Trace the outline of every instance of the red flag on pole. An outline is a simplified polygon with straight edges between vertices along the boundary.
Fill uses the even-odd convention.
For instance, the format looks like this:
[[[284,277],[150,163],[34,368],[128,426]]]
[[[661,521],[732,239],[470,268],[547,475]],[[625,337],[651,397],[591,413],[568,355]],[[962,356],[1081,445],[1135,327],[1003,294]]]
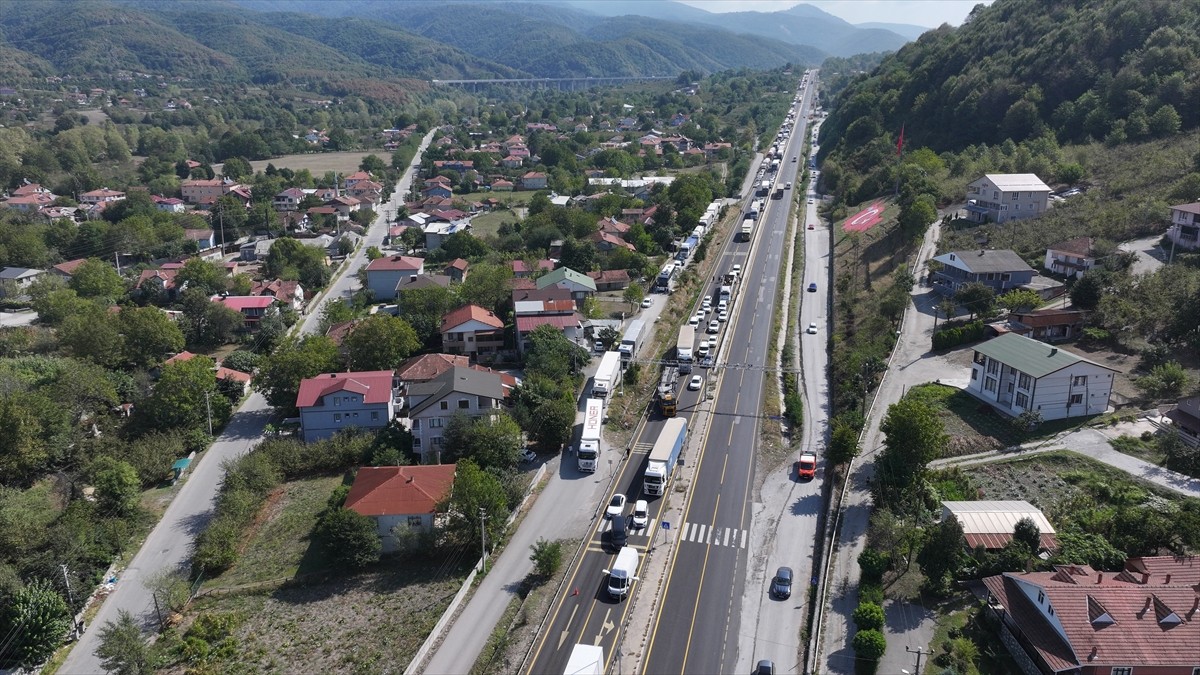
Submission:
[[[898,138],[897,147],[897,156],[901,155],[904,142],[904,126],[902,123],[902,128]]]

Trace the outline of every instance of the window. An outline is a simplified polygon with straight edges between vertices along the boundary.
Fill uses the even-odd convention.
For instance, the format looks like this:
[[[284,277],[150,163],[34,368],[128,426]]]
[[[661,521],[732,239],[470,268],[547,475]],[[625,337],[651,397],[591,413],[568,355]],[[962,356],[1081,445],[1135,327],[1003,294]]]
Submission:
[[[1016,396],[1016,406],[1024,409],[1028,407],[1028,396],[1022,393],[1018,393]]]
[[[429,426],[432,430],[432,428],[443,428],[443,418],[431,418],[429,421]]]
[[[1016,204],[1014,208],[1015,211],[1019,211],[1021,207],[1021,205],[1020,204]]]
[[[1083,403],[1083,394],[1073,394],[1070,398],[1069,405],[1079,405]]]
[[[449,405],[448,401],[441,401],[440,404],[440,409],[443,410],[449,410],[448,405]]]
[[[1113,667],[1111,670],[1111,675],[1133,675],[1133,667]],[[1200,669],[1196,669],[1194,672],[1200,671]]]
[[[989,359],[987,367],[987,373],[990,375],[994,375],[998,372],[998,368],[999,362],[993,359]]]
[[[1020,374],[1019,379],[1019,388],[1027,390],[1030,388],[1031,381],[1031,377],[1026,374]]]
[[[1072,386],[1085,386],[1087,382],[1087,376],[1074,376],[1072,379]]]
[[[976,369],[972,369],[971,376],[972,381],[977,380],[978,371]]]
[[[458,399],[458,408],[461,410],[465,410],[470,409],[470,401],[467,399]]]
[[[1038,604],[1042,604],[1045,600],[1045,596],[1043,591],[1039,590],[1038,595]]]
[[[337,397],[335,396],[333,400],[335,406],[340,406],[341,404],[341,398],[343,397]]]
[[[353,418],[358,418],[359,414],[356,412],[354,413],[353,414]]]
[[[997,382],[996,378],[988,377],[985,380],[984,390],[990,392],[996,392]]]
[[[1013,393],[1014,387],[1014,383],[1010,380],[1007,384],[1007,390],[1006,390],[1009,394]]]
[[[411,515],[408,518],[408,524],[410,528],[419,528],[423,525],[421,516]]]
[[[1019,192],[1013,192],[1011,196],[1011,201],[1017,201],[1019,196]]]
[[[371,419],[372,421],[376,421],[379,419],[379,415],[378,411],[372,411],[371,414]]]
[[[334,418],[334,422],[339,423],[342,421],[342,414],[340,413],[335,413]]]

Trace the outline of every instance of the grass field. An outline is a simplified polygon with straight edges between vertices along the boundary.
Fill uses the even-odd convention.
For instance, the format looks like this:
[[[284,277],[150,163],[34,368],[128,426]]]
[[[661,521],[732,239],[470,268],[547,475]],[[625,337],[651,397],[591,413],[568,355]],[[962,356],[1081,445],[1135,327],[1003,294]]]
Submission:
[[[265,170],[267,164],[273,164],[277,168],[286,168],[296,171],[307,168],[314,176],[318,177],[327,171],[332,171],[347,174],[357,171],[363,157],[374,153],[386,162],[390,162],[391,152],[380,149],[375,150],[317,153],[293,154],[271,159],[249,162],[255,171]],[[214,171],[220,173],[220,165],[214,165]]]
[[[1076,418],[1046,422],[1030,433],[1021,432],[1012,424],[1011,420],[995,412],[990,405],[983,403],[966,392],[948,386],[933,384],[924,384],[910,390],[909,395],[917,396],[936,405],[949,438],[949,446],[946,456],[953,457],[1015,446],[1039,438],[1045,438],[1082,424],[1083,420]]]

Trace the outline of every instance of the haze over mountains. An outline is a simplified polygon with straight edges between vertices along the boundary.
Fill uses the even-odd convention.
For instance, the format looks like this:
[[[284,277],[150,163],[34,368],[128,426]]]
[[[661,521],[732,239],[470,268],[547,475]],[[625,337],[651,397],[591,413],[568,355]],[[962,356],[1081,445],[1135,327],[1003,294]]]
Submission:
[[[828,56],[899,49],[920,27],[857,27],[806,4],[776,13],[746,12],[715,14],[674,2],[568,0],[564,2],[428,2],[293,0],[239,0],[160,2],[149,0],[34,0],[30,2],[6,2],[0,16],[0,70],[9,80],[69,74],[101,74],[121,69],[194,78],[216,77],[255,81],[329,81],[341,78],[435,79],[533,77],[674,76],[683,71],[710,72],[732,68],[772,68],[788,63],[815,65]]]

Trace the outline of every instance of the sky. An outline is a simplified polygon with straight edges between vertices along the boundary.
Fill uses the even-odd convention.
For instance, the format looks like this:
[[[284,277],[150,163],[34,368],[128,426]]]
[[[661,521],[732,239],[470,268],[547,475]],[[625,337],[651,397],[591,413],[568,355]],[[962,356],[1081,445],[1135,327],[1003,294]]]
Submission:
[[[812,0],[802,3],[793,0],[679,0],[686,4],[716,13],[735,11],[757,11],[770,12],[783,10],[799,4],[809,4],[854,24],[873,22],[913,24],[931,28],[947,23],[958,27],[976,4],[991,4],[992,0]]]

